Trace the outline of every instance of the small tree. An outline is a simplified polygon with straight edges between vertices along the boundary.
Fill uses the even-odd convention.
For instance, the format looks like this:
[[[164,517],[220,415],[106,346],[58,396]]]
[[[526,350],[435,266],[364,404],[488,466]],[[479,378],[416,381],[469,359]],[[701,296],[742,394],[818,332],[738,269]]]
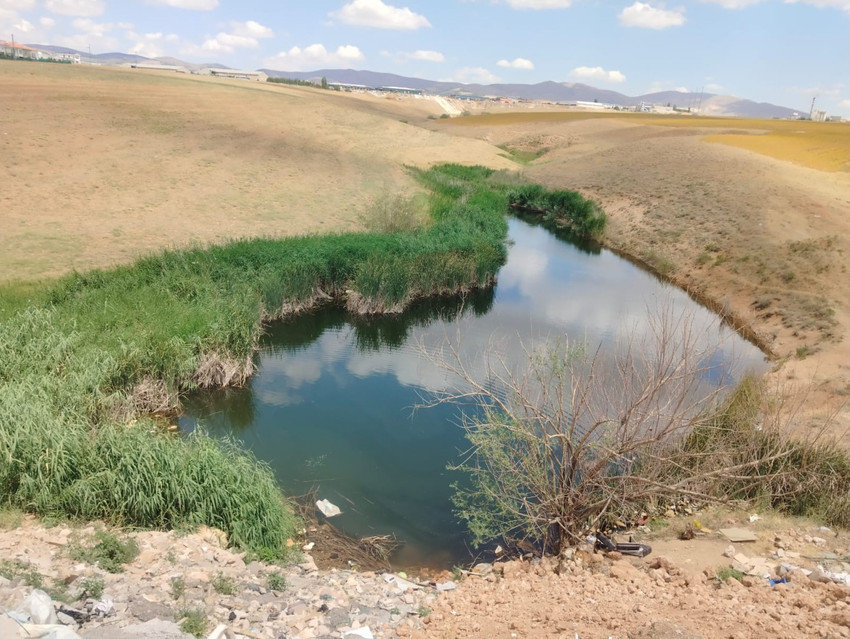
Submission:
[[[699,347],[700,339],[687,315],[676,316],[668,310],[651,319],[648,339],[638,339],[633,335],[612,355],[562,340],[529,353],[527,368],[518,373],[497,355],[486,363],[486,380],[472,374],[454,348],[443,364],[462,380],[462,391],[445,394],[438,401],[474,401],[481,409],[462,423],[471,447],[456,469],[466,471],[470,481],[456,487],[455,503],[459,516],[468,522],[476,544],[500,537],[529,539],[556,553],[580,540],[607,516],[633,516],[650,502],[687,496],[714,501],[724,499],[717,487],[734,479],[740,495],[766,481],[760,472],[751,472],[769,465],[771,478],[794,471],[780,462],[789,454],[782,438],[734,442],[743,448],[728,457],[695,445],[690,433],[711,432],[717,427],[712,415],[724,388],[708,381],[718,376],[709,361],[716,344],[708,349]],[[724,437],[711,437],[714,445]]]
[[[324,89],[328,89],[328,85],[327,78],[323,76],[321,80],[321,88]]]

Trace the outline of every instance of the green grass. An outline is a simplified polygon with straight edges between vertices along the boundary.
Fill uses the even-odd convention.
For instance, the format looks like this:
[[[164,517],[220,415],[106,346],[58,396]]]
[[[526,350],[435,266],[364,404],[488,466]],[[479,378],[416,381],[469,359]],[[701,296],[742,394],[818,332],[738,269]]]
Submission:
[[[268,559],[282,558],[297,521],[268,468],[234,442],[213,440],[200,431],[184,438],[165,436],[150,412],[176,410],[179,394],[204,386],[219,386],[246,378],[265,322],[335,296],[357,312],[399,311],[418,298],[489,286],[506,258],[508,192],[517,186],[517,177],[485,168],[445,165],[414,172],[431,194],[429,201],[383,201],[381,214],[395,225],[399,208],[404,220],[418,220],[425,209],[428,223],[403,224],[384,232],[234,241],[212,248],[165,251],[117,268],[72,274],[52,282],[7,284],[0,289],[0,509],[14,508],[48,517],[104,521],[117,526],[186,529],[205,524],[227,532],[229,544]]]
[[[113,573],[123,572],[124,564],[131,562],[139,554],[139,549],[134,539],[130,538],[123,538],[112,532],[106,531],[98,531],[94,536],[89,544],[75,543],[68,546],[71,558],[78,561],[83,561],[97,565],[108,572]]]

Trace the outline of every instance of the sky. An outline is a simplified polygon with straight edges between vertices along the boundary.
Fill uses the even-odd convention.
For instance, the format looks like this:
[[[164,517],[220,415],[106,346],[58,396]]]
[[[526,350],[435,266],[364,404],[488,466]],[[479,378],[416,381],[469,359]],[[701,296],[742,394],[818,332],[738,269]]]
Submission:
[[[635,96],[664,89],[726,94],[777,104],[808,112],[814,96],[819,109],[850,118],[850,0],[499,0],[0,0],[0,39],[65,46],[91,53],[122,52],[154,57],[170,56],[194,63],[215,62],[242,69],[268,68],[284,71],[310,71],[325,68],[363,69],[437,80],[485,83],[579,82]]]

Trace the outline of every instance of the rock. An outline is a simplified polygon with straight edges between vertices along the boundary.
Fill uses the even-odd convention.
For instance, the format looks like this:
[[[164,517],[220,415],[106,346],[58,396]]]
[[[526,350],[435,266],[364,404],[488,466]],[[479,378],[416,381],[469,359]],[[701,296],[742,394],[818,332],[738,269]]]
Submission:
[[[166,605],[148,601],[144,598],[140,598],[131,603],[128,609],[129,613],[141,621],[146,622],[155,619],[164,619],[173,620],[173,613],[171,608]]]
[[[493,568],[492,564],[486,563],[479,563],[474,566],[470,574],[476,575],[481,577],[485,577],[493,572]]]
[[[735,557],[736,551],[733,545],[729,544],[731,545],[728,545],[723,554],[723,556],[731,559],[731,558]]]
[[[75,618],[63,612],[59,611],[56,614],[59,623],[68,626],[72,626],[76,627],[77,625]]]
[[[58,624],[58,620],[55,611],[52,600],[48,594],[43,591],[35,588],[24,601],[22,605],[22,610],[28,614],[34,624],[41,625],[53,625]]]
[[[349,610],[342,608],[332,608],[326,615],[324,621],[327,625],[335,629],[340,626],[350,625],[351,617]]]
[[[192,636],[182,632],[178,625],[174,622],[155,619],[144,623],[131,625],[119,629],[111,626],[102,626],[80,635],[82,639],[192,639]]]

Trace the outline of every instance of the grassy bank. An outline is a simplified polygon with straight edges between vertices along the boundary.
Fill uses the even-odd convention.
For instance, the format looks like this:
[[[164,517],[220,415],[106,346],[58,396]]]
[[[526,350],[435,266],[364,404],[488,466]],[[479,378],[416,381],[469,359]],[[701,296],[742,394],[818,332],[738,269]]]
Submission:
[[[164,437],[148,414],[176,409],[180,392],[199,387],[241,383],[252,371],[252,357],[266,320],[311,308],[333,298],[359,313],[398,312],[416,298],[489,286],[505,259],[507,195],[511,180],[487,169],[445,165],[417,175],[432,193],[427,223],[416,231],[237,241],[214,248],[164,252],[116,269],[76,273],[49,284],[7,286],[0,293],[0,503],[47,515],[106,520],[119,525],[166,527],[205,524],[224,529],[233,544],[272,557],[281,555],[295,527],[294,516],[277,488],[271,471],[235,445],[215,442],[201,434],[187,439]]]

